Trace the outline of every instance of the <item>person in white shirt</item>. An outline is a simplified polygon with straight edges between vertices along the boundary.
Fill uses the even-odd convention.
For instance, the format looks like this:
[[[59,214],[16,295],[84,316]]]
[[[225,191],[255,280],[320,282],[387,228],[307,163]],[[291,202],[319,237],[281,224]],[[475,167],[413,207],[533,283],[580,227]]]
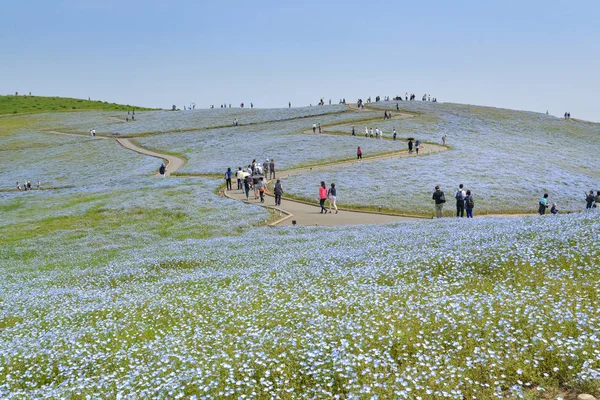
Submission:
[[[457,210],[457,218],[459,217],[463,218],[464,217],[465,205],[465,201],[466,193],[463,188],[463,184],[460,184],[458,190],[455,195]]]

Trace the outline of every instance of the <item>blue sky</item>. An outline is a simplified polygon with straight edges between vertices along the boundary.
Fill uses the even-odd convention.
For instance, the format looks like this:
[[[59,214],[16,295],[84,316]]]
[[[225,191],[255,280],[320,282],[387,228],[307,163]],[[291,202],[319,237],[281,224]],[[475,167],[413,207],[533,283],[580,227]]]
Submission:
[[[193,2],[86,0],[5,1],[0,10],[0,93],[29,92],[40,95],[59,95],[166,108],[195,102],[199,108],[228,103],[252,102],[259,107],[315,104],[319,98],[354,101],[359,97],[430,93],[441,101],[486,105],[543,112],[560,115],[569,110],[574,118],[600,121],[600,109],[596,97],[600,92],[600,1],[413,1],[231,1]]]

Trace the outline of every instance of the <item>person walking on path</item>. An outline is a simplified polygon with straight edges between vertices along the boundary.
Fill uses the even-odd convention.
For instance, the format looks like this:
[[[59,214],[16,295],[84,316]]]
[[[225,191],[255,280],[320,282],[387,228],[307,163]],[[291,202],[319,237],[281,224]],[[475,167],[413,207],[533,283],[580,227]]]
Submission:
[[[595,198],[595,203],[594,208],[600,209],[600,190],[596,192],[598,193],[597,194]]]
[[[335,210],[337,215],[338,211],[336,202],[337,198],[337,192],[335,187],[335,183],[331,183],[331,186],[328,192],[329,204],[329,211],[331,214],[332,210],[332,206]]]
[[[316,134],[316,124],[313,123],[312,129],[314,134],[315,132]]]
[[[321,135],[322,131],[322,130],[320,122],[318,125],[318,130]]]
[[[242,174],[243,172],[241,167],[238,167],[238,170],[236,171],[237,187],[238,190],[242,190],[243,188],[243,179]]]
[[[460,184],[458,190],[455,195],[457,212],[457,218],[459,217],[463,218],[464,216],[465,204],[466,193],[463,189],[463,184]]]
[[[544,215],[548,206],[548,193],[545,193],[542,198],[539,202],[539,207],[538,211],[540,215]]]
[[[283,193],[283,188],[280,179],[277,179],[277,181],[274,188],[275,201],[275,205],[278,206],[282,205],[281,204],[281,197]]]
[[[352,128],[352,136],[356,136],[355,129],[354,125]]]
[[[438,184],[435,188],[435,192],[433,194],[432,198],[435,202],[436,218],[442,218],[443,214],[443,204],[445,203],[445,199],[444,192],[440,190],[440,186]]]
[[[269,167],[270,179],[274,179],[276,177],[275,170],[275,162],[273,157],[270,162]]]
[[[586,196],[586,209],[592,209],[594,204],[595,198],[593,190],[591,190]]]
[[[326,185],[324,181],[321,181],[321,185],[319,189],[319,194],[320,206],[321,210],[320,213],[322,214],[326,214],[327,213],[327,209],[325,207],[325,202],[327,198],[327,195],[328,191]]]
[[[368,137],[369,132],[368,127],[365,127],[365,137]]]
[[[418,156],[419,152],[420,144],[420,140],[416,140],[415,143],[415,147],[416,153]]]
[[[226,189],[228,190],[232,190],[232,173],[231,168],[228,168],[225,174],[226,185]]]
[[[258,189],[260,197],[260,202],[263,203],[264,203],[264,196],[266,189],[266,184],[263,178],[261,176],[259,179],[258,185]]]
[[[466,193],[465,202],[465,206],[467,217],[468,218],[473,218],[474,199],[471,190],[467,190]]]
[[[265,175],[265,179],[268,175],[269,169],[269,159],[267,158],[263,163],[263,174]]]
[[[244,179],[243,184],[246,197],[246,201],[249,201],[249,196],[251,181],[250,175],[247,175]]]
[[[253,192],[254,192],[255,199],[256,201],[259,197],[258,190],[259,192],[259,177],[257,176],[253,176],[252,179]]]
[[[360,146],[358,146],[357,151],[357,160],[361,160],[359,161],[362,162],[362,151]]]
[[[397,133],[394,127],[393,132],[393,139],[395,142],[397,135]]]
[[[160,175],[164,177],[165,176],[166,168],[164,163],[163,162],[159,168],[159,171]]]
[[[446,146],[446,142],[447,136],[445,133],[442,137],[442,145],[445,146]]]
[[[410,154],[414,153],[413,152],[413,144],[412,140],[409,139],[408,145],[409,153]]]

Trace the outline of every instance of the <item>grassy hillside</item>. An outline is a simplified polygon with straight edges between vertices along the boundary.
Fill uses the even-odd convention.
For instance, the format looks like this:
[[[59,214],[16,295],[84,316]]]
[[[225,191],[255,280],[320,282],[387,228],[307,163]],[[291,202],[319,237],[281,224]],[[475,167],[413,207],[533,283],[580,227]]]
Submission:
[[[351,156],[358,145],[369,155],[405,143],[350,136],[353,124],[362,131],[367,125],[432,142],[447,134],[451,149],[441,154],[361,163],[349,168],[318,170],[284,179],[286,194],[314,196],[316,181],[337,182],[340,204],[379,205],[414,212],[432,212],[431,189],[440,182],[446,191],[448,216],[452,211],[452,188],[461,181],[476,194],[475,214],[519,209],[532,213],[543,189],[565,210],[580,210],[583,191],[596,186],[599,178],[594,149],[600,148],[599,125],[558,119],[545,115],[462,105],[413,102],[402,107],[419,115],[416,119],[364,122],[365,114],[343,110],[340,106],[269,110],[227,109],[136,113],[136,121],[123,120],[123,111],[58,112],[0,116],[0,385],[0,398],[256,398],[503,399],[574,400],[579,393],[600,394],[600,209],[568,215],[462,219],[449,218],[375,226],[306,226],[262,228],[272,215],[263,209],[215,194],[223,179],[154,176],[161,160],[131,152],[108,138],[116,134],[138,136],[139,145],[182,154],[190,160],[182,173],[224,172],[228,168],[273,156],[281,168]],[[44,190],[16,191],[15,182],[40,181]],[[327,127],[322,135],[301,134],[314,123]],[[91,126],[106,138],[87,135]],[[84,135],[57,135],[50,131],[77,133]],[[235,117],[242,126],[230,126]]]
[[[81,99],[57,97],[25,96],[11,96],[0,96],[0,115],[7,114],[36,113],[40,112],[84,110],[120,111],[133,110],[150,110],[152,109],[128,105],[124,105],[99,101],[95,101]]]

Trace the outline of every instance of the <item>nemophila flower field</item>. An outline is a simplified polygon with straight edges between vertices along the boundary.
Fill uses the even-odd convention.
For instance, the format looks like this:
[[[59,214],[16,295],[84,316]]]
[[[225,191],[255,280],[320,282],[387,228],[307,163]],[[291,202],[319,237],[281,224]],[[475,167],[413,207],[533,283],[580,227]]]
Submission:
[[[91,397],[247,398],[518,398],[545,394],[559,387],[596,392],[600,385],[600,314],[598,269],[600,224],[597,213],[550,218],[491,219],[468,221],[445,220],[391,225],[385,227],[257,229],[247,236],[181,241],[168,240],[134,250],[118,259],[90,268],[74,260],[54,269],[34,268],[47,249],[27,260],[15,261],[0,285],[3,314],[0,335],[0,392],[3,397]]]
[[[600,125],[578,121],[566,121],[542,114],[453,104],[402,102],[401,107],[422,114],[418,117],[400,121],[394,120],[379,124],[387,133],[396,128],[399,138],[413,137],[422,141],[440,143],[442,135],[447,134],[447,144],[453,148],[445,153],[407,159],[394,159],[362,164],[329,172],[307,173],[291,177],[287,183],[288,192],[303,197],[315,197],[314,187],[305,183],[318,181],[337,182],[339,204],[384,206],[405,212],[429,215],[433,213],[431,195],[435,186],[441,185],[448,200],[452,200],[460,182],[473,191],[476,203],[475,213],[531,213],[536,211],[539,199],[545,192],[549,193],[551,202],[557,202],[559,209],[573,211],[585,208],[584,192],[600,189],[600,176],[597,166],[597,151],[600,147]],[[395,108],[395,101],[374,105],[382,108]],[[331,129],[347,132],[351,127],[346,125]],[[449,201],[446,207],[448,215],[452,212],[453,202]]]
[[[9,398],[422,398],[555,398],[558,391],[600,393],[600,213],[594,212],[544,217],[427,220],[381,226],[264,228],[271,215],[264,209],[219,197],[215,192],[223,179],[155,177],[160,160],[132,153],[110,140],[55,135],[41,131],[88,132],[88,125],[124,126],[110,112],[4,118],[0,136],[0,274],[0,398]],[[574,121],[568,124],[542,115],[459,105],[403,103],[420,117],[376,124],[388,134],[394,126],[402,137],[414,136],[427,142],[447,133],[452,150],[423,157],[363,163],[343,170],[291,176],[285,183],[286,193],[312,196],[317,180],[337,181],[339,203],[381,203],[409,212],[429,212],[432,185],[442,182],[452,209],[452,185],[462,181],[476,193],[476,213],[534,208],[541,189],[565,198],[558,205],[580,209],[577,196],[599,180],[592,159],[598,144],[597,125]],[[230,124],[231,117],[250,110],[139,113],[139,133],[167,132],[138,139],[143,146],[184,154],[189,160],[182,172],[222,173],[226,168],[247,164],[251,158],[276,157],[278,169],[353,157],[359,144],[366,154],[400,149],[404,144],[359,137],[301,134],[313,124],[312,117],[286,120],[287,111],[299,117],[330,111],[313,122],[341,124],[329,129],[347,132],[367,113],[341,113],[334,106],[299,110],[254,110],[257,124],[238,128],[203,129]],[[61,189],[24,192],[13,191],[15,183],[26,179]],[[549,184],[532,164],[558,178]]]
[[[355,158],[357,147],[361,146],[366,156],[404,149],[404,145],[398,142],[372,140],[362,137],[343,137],[331,135],[307,134],[299,133],[313,126],[304,120],[274,123],[265,126],[226,128],[200,132],[175,133],[151,136],[139,139],[139,143],[150,148],[161,149],[167,148],[187,157],[188,163],[181,169],[181,173],[223,173],[228,168],[246,167],[255,158],[261,162],[268,158],[275,158],[278,170]],[[348,118],[357,115],[348,113]]]
[[[345,106],[337,105],[323,107],[311,107],[272,109],[229,108],[225,109],[204,109],[181,111],[159,111],[139,112],[135,113],[135,120],[126,122],[127,112],[100,112],[78,113],[54,114],[50,113],[41,115],[40,121],[46,125],[50,124],[62,126],[67,132],[88,132],[93,128],[100,134],[141,135],[150,133],[193,130],[224,126],[232,126],[235,118],[241,126],[249,124],[259,124],[265,122],[290,120],[324,116],[349,111]]]

